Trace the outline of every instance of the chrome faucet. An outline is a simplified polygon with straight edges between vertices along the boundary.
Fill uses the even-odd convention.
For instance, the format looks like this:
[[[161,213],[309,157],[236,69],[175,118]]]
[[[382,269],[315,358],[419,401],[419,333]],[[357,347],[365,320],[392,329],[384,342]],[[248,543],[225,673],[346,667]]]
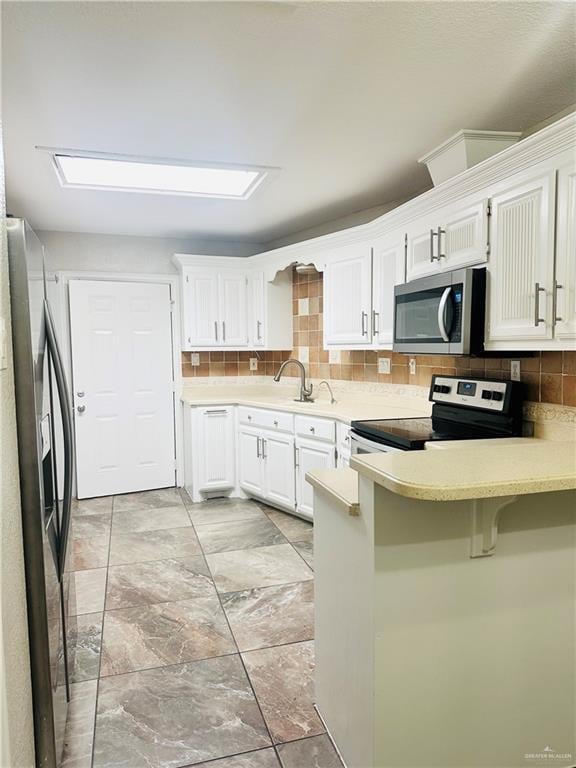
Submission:
[[[300,387],[300,397],[294,400],[298,402],[312,402],[312,396],[313,386],[311,383],[309,387],[306,386],[306,374],[304,366],[298,359],[290,358],[282,363],[278,371],[274,377],[274,382],[279,382],[285,367],[291,364],[297,365],[300,369],[300,376],[301,380]]]
[[[334,397],[332,389],[328,381],[324,380],[323,380],[318,384],[318,388],[319,387],[324,384],[327,388],[330,394],[330,400],[331,404],[335,404],[337,402],[335,398]]]

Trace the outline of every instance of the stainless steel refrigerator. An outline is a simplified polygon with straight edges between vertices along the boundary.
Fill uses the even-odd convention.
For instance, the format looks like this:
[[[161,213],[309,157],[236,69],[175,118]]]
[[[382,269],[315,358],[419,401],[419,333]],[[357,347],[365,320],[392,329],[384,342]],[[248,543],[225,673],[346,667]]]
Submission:
[[[69,592],[67,580],[67,556],[71,511],[74,452],[71,407],[62,355],[60,351],[46,278],[49,268],[43,246],[28,224],[23,219],[7,218],[7,225],[19,460],[23,537],[33,699],[36,767],[55,768],[61,763],[69,695],[67,626]]]

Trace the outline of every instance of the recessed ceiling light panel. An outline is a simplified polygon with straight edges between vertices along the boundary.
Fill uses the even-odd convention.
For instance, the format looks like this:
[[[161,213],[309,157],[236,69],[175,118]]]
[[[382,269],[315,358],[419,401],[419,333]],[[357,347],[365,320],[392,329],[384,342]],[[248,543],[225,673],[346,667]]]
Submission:
[[[235,200],[246,200],[265,179],[277,173],[278,169],[260,167],[197,163],[174,160],[91,153],[83,151],[38,147],[49,152],[61,185],[65,187],[99,190],[221,198]]]

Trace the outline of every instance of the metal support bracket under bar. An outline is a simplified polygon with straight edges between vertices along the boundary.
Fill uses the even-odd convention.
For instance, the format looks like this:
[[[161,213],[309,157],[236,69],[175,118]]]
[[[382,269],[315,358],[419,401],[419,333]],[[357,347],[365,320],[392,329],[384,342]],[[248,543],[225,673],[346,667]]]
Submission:
[[[470,558],[486,557],[493,555],[496,547],[499,517],[502,510],[517,500],[517,496],[486,498],[474,500],[472,504],[470,546]]]

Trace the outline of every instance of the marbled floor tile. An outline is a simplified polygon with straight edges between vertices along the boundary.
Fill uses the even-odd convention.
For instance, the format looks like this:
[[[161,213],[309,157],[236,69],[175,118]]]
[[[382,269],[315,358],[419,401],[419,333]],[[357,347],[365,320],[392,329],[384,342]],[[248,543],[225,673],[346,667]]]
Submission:
[[[314,639],[314,589],[313,580],[299,583],[249,590],[221,595],[222,603],[239,649],[244,651]]]
[[[72,682],[79,682],[98,678],[99,673],[102,632],[103,613],[95,613],[69,617],[69,653],[71,661],[71,676]]]
[[[102,512],[97,514],[83,515],[72,518],[70,530],[71,534],[74,539],[83,539],[98,536],[109,535],[110,531],[112,516],[110,512]]]
[[[260,587],[271,586],[312,579],[313,575],[309,568],[289,544],[284,544],[253,549],[219,553],[207,555],[206,559],[213,576],[216,587],[219,592],[231,592]]]
[[[106,534],[84,539],[72,539],[70,543],[70,554],[69,569],[75,571],[99,568],[105,568],[108,564],[108,557],[110,541],[110,534]]]
[[[167,488],[162,489],[124,494],[113,497],[113,511],[115,512],[176,506],[183,504],[178,488]]]
[[[183,528],[169,529],[123,533],[113,533],[110,542],[110,555],[109,564],[114,565],[174,558],[184,558],[201,554],[201,550],[196,534],[191,526]]]
[[[245,520],[238,520],[206,525],[196,524],[195,529],[205,554],[227,551],[246,549],[286,543],[286,539],[275,525],[265,517]]]
[[[313,524],[296,516],[267,507],[265,511],[270,520],[278,527],[289,541],[312,541],[313,533]]]
[[[231,499],[216,499],[199,503],[187,507],[193,524],[198,525],[212,524],[240,520],[261,519],[267,519],[261,507],[257,504],[249,500]]]
[[[293,541],[292,544],[308,565],[313,569],[313,540],[307,541]]]
[[[276,755],[274,749],[270,748],[224,758],[206,763],[195,764],[192,768],[281,768]],[[305,768],[304,764],[299,768]]]
[[[220,656],[237,652],[236,647],[217,596],[182,601],[147,605],[106,612],[102,648],[102,676],[117,674]]]
[[[70,573],[69,586],[69,611],[70,615],[78,615],[102,612],[104,608],[104,603],[106,588],[106,584],[107,568],[99,568],[97,569],[83,570]]]
[[[106,497],[97,497],[83,500],[73,499],[71,509],[72,515],[76,517],[84,515],[89,515],[101,513],[110,513],[112,510],[113,496],[108,496]]]
[[[270,746],[268,734],[239,657],[234,655],[104,678],[100,680],[95,737],[94,768],[174,768]]]
[[[178,506],[141,509],[135,510],[115,511],[113,516],[112,533],[142,532],[164,529],[188,528],[191,524],[186,508],[182,505]]]
[[[108,585],[106,599],[106,610],[132,606],[189,599],[214,595],[214,586],[207,567],[201,556],[184,559],[170,559],[125,565],[111,566],[108,570]]]
[[[324,728],[313,706],[314,700],[314,642],[303,642],[294,644],[246,652],[242,654],[247,670],[267,724],[275,743],[291,741],[323,733]]]
[[[326,734],[279,745],[278,752],[280,759],[283,768],[344,768],[328,736]]]
[[[71,699],[69,704],[61,768],[91,768],[92,762],[92,753],[97,692],[97,679],[84,682],[75,683],[70,686]]]

